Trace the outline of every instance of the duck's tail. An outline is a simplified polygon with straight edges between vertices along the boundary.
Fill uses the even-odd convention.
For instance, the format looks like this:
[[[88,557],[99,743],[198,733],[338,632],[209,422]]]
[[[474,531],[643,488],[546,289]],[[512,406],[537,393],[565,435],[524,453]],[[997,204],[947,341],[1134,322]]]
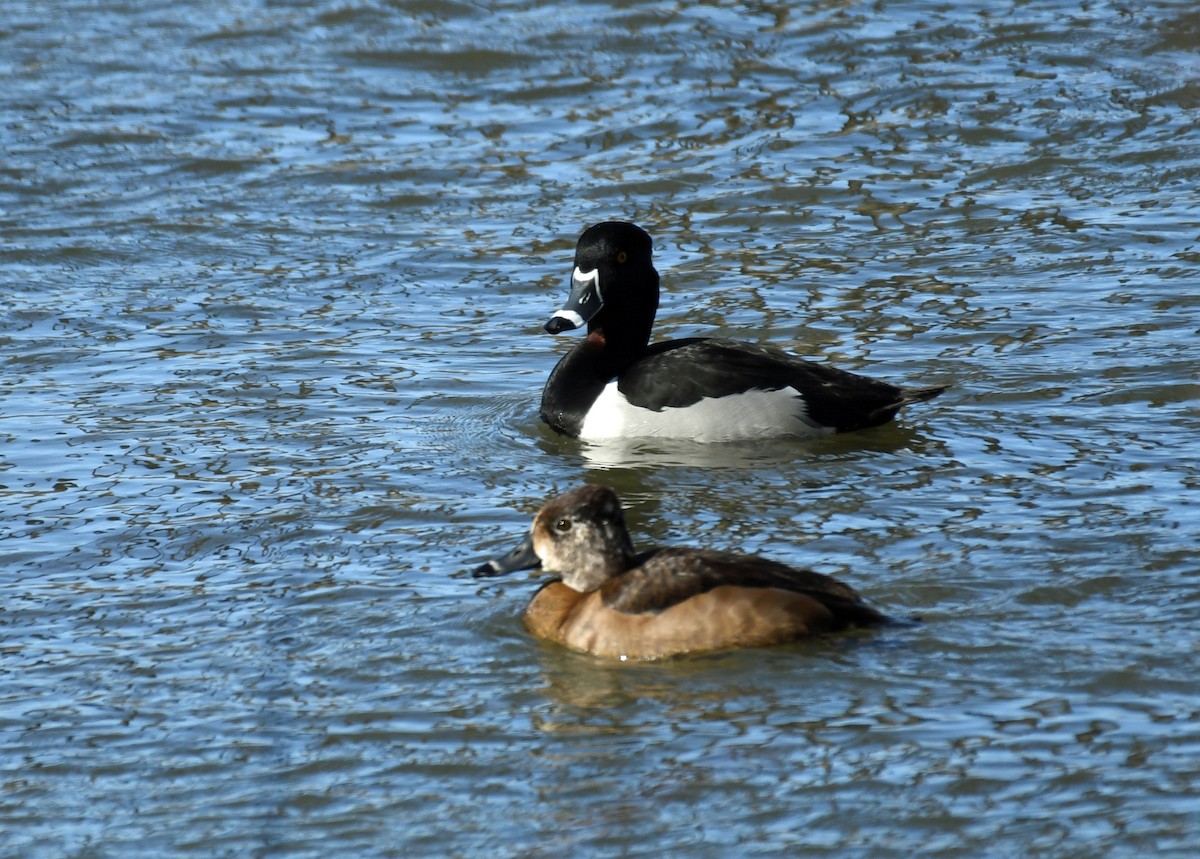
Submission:
[[[899,388],[899,399],[889,404],[876,409],[871,414],[872,419],[887,421],[893,418],[900,408],[913,403],[926,401],[942,394],[950,385],[917,388]]]
[[[920,388],[901,388],[901,399],[894,408],[898,408],[908,404],[930,400],[944,392],[950,385],[937,386]]]

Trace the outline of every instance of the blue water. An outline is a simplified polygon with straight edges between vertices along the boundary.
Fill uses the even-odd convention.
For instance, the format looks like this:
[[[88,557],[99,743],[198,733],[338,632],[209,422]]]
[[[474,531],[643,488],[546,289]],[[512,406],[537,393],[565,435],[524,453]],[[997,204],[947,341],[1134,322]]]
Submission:
[[[670,4],[277,3],[0,2],[0,855],[20,857],[119,856],[1191,856],[1200,837],[1200,699],[1192,670],[1200,647],[1198,471],[1200,297],[1200,16],[1189,2]],[[815,442],[594,447],[557,437],[536,419],[540,386],[573,337],[549,338],[539,327],[565,294],[576,236],[588,224],[619,216],[649,229],[664,282],[658,337],[713,333],[763,342],[899,383],[954,385],[887,428]],[[864,635],[650,665],[614,666],[531,641],[518,619],[537,584],[528,577],[478,583],[466,571],[517,541],[544,499],[586,480],[618,488],[637,541],[745,549],[839,576],[886,611],[922,622]]]

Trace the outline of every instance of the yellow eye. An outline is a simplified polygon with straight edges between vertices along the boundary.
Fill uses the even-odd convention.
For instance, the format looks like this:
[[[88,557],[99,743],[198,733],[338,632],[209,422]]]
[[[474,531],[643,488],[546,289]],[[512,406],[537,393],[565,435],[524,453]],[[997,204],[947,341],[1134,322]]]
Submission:
[[[560,518],[555,524],[555,529],[560,532],[566,532],[570,530],[572,523],[568,518]]]
[[[616,258],[618,264],[622,264],[626,262],[627,258],[627,253],[624,251],[619,251]]]

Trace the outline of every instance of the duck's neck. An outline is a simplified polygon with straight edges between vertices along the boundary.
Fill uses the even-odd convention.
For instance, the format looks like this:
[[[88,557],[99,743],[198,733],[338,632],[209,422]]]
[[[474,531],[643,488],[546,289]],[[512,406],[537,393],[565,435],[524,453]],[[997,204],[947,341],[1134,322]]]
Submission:
[[[644,355],[648,346],[658,302],[658,275],[651,269],[648,281],[637,288],[623,293],[623,300],[606,304],[589,323],[587,336],[560,360],[552,372],[543,392],[541,411],[543,419],[560,432],[573,436],[579,435],[585,415],[607,384]]]
[[[659,300],[659,279],[656,271],[651,267],[641,279],[641,283],[625,285],[617,300],[606,301],[605,306],[589,321],[587,341],[600,348],[590,352],[594,373],[606,382],[618,376],[633,363],[643,356],[649,343]]]
[[[592,348],[586,350],[591,362],[591,370],[597,378],[606,382],[618,376],[644,355],[650,339],[650,325],[631,326],[627,321],[613,327],[605,327],[604,322],[594,320],[589,325],[585,343],[591,342]]]
[[[606,328],[606,323],[612,316],[602,312],[589,324],[587,336],[562,358],[551,374],[546,391],[557,391],[560,395],[590,406],[608,382],[619,376],[632,364],[644,355],[649,341],[652,319],[645,324],[628,319]]]
[[[558,431],[574,437],[579,436],[586,414],[608,382],[616,374],[606,370],[604,358],[605,345],[603,335],[590,332],[586,338],[569,351],[554,368],[543,391],[541,414],[544,420]]]

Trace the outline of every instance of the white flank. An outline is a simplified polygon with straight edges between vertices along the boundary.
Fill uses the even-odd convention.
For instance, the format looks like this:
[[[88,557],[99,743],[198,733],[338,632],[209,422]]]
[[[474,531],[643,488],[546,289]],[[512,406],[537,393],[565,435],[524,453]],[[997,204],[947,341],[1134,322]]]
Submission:
[[[645,437],[690,439],[701,442],[715,442],[789,435],[820,436],[832,433],[831,429],[814,424],[808,417],[803,401],[794,388],[771,391],[753,391],[716,398],[705,398],[690,406],[657,411],[631,406],[614,381],[606,386],[587,414],[579,436],[586,440]]]

